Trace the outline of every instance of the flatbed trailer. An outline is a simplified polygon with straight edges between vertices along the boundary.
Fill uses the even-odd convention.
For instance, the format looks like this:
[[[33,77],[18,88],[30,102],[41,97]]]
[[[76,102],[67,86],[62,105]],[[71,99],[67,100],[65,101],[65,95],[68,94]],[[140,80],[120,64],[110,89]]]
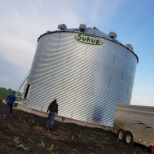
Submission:
[[[129,105],[117,105],[116,108],[113,126],[113,133],[117,134],[118,138],[119,141],[123,141],[127,143],[125,144],[131,144],[135,142],[143,145],[149,148],[152,154],[153,152],[154,154],[154,107],[147,106]]]

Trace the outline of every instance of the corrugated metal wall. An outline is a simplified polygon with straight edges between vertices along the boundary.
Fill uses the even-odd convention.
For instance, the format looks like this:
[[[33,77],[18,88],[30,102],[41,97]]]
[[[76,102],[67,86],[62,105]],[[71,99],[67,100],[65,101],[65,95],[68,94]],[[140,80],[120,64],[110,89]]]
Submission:
[[[27,99],[27,105],[32,108],[39,110],[46,111],[47,108],[50,102],[55,96],[57,98],[59,106],[59,115],[82,121],[89,122],[101,125],[112,126],[115,108],[115,105],[119,103],[130,104],[137,60],[135,56],[131,51],[117,43],[105,39],[100,38],[104,44],[100,45],[92,45],[79,42],[74,38],[78,33],[58,32],[44,35],[39,40],[27,85],[30,84],[30,90]]]

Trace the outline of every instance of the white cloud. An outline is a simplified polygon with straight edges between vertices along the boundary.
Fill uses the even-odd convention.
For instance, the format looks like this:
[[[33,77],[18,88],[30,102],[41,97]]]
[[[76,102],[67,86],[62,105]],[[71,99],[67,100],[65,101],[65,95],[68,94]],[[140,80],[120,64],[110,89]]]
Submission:
[[[16,36],[7,35],[7,33],[3,34],[4,33],[1,33],[0,40],[1,44],[0,49],[1,58],[6,59],[4,60],[12,65],[13,66],[18,68],[16,69],[20,69],[20,72],[23,69],[27,69],[26,65],[27,66],[30,67],[29,63],[33,62],[32,61],[32,58],[34,54],[35,50],[36,47],[34,45],[30,44],[30,42],[23,40],[20,39],[15,37]]]
[[[3,74],[1,74],[0,79],[1,83],[4,83],[9,81],[9,77],[3,76]]]
[[[107,25],[111,22],[114,17],[115,19],[116,11],[117,13],[119,9],[120,11],[120,8],[127,2],[121,1],[114,1],[102,0],[104,1],[100,0],[96,0],[94,3],[88,4],[86,5],[89,6],[90,4],[91,9],[89,9],[87,16],[87,18],[89,18],[91,23],[94,23],[97,27],[97,25],[101,25],[102,26]]]
[[[2,1],[0,4],[0,21],[1,19],[0,27],[1,31],[0,40],[1,44],[0,45],[0,60],[4,65],[0,67],[0,72],[4,72],[0,74],[0,86],[8,87],[12,88],[17,89],[22,79],[21,79],[30,69],[33,58],[36,48],[37,42],[37,38],[45,32],[49,30],[53,30],[57,29],[58,24],[63,23],[69,23],[70,28],[72,26],[76,27],[78,23],[78,17],[75,13],[71,12],[68,6],[62,1],[66,5],[63,9],[63,5],[59,5],[59,1],[48,1],[45,4],[44,1],[6,1]]]

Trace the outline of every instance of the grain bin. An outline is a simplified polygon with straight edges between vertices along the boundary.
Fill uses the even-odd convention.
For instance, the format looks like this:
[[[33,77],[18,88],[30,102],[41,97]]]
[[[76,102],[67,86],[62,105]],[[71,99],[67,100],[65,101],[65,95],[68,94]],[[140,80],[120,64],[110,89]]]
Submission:
[[[69,29],[64,25],[58,25],[60,30],[54,31],[49,31],[39,37],[36,51],[26,86],[24,92],[24,96],[23,100],[28,107],[45,112],[49,104],[56,96],[59,106],[59,115],[65,117],[81,121],[99,125],[112,126],[115,108],[116,104],[130,104],[132,93],[135,72],[138,61],[137,55],[133,52],[133,48],[130,44],[124,45],[116,40],[116,35],[113,31],[108,35],[102,32],[98,29],[94,27],[86,28],[86,25],[80,25],[80,27],[75,29]]]

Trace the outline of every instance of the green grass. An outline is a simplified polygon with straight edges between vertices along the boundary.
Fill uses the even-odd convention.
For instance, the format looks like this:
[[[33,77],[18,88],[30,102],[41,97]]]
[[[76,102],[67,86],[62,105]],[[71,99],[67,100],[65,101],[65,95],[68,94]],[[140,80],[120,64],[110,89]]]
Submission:
[[[0,98],[3,99],[7,97],[12,91],[11,89],[0,88]]]
[[[13,91],[15,90],[3,88],[0,87],[0,100],[5,99],[6,99],[9,94]],[[22,96],[22,93],[19,92],[16,98],[17,101],[21,100]]]

